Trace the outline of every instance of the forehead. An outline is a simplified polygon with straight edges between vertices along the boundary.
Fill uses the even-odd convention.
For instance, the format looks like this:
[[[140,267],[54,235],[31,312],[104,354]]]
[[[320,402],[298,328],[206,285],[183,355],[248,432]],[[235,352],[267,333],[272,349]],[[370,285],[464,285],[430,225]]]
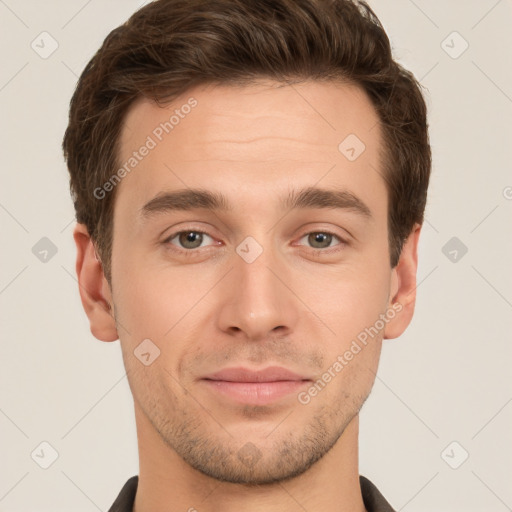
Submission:
[[[312,81],[299,84],[287,85],[270,81],[261,81],[257,84],[248,86],[206,85],[193,88],[176,98],[164,108],[145,98],[140,98],[134,102],[125,117],[121,133],[121,151],[130,150],[139,143],[141,135],[152,134],[159,140],[158,124],[168,122],[172,127],[168,134],[164,129],[163,138],[172,132],[175,137],[192,125],[196,138],[191,143],[212,138],[211,129],[222,129],[218,135],[225,139],[242,141],[250,139],[251,135],[261,136],[262,128],[267,135],[310,140],[314,143],[332,144],[348,129],[358,133],[360,137],[368,139],[368,133],[380,120],[365,92],[356,85],[339,82],[319,82]],[[282,128],[288,129],[283,133]]]
[[[206,85],[191,89],[163,108],[146,99],[136,100],[125,117],[120,139],[119,164],[128,170],[117,187],[117,200],[122,208],[139,208],[149,199],[165,189],[200,187],[230,193],[242,201],[252,196],[257,203],[273,189],[290,189],[290,184],[313,185],[321,179],[323,186],[350,186],[368,196],[385,193],[383,180],[379,173],[381,166],[381,129],[377,113],[363,90],[353,85],[329,82],[309,82],[285,86],[271,81],[249,86]],[[124,165],[131,160],[133,167]]]

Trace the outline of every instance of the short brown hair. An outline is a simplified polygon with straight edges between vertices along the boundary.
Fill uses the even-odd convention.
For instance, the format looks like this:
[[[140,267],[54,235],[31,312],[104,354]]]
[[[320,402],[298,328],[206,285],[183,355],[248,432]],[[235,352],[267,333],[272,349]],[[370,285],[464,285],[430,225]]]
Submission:
[[[192,87],[203,84],[251,84],[262,78],[288,83],[310,80],[340,80],[356,84],[367,93],[378,114],[383,130],[384,159],[382,173],[388,192],[388,217],[390,265],[396,267],[404,243],[416,223],[423,223],[431,165],[426,106],[419,84],[412,74],[393,60],[389,39],[375,14],[364,1],[351,0],[158,0],[143,7],[107,36],[103,44],[84,69],[70,103],[69,122],[63,141],[63,148],[70,174],[70,185],[78,222],[85,224],[102,260],[105,275],[110,283],[115,189],[99,201],[92,192],[105,183],[118,169],[119,140],[123,119],[130,105],[141,96],[168,103]]]

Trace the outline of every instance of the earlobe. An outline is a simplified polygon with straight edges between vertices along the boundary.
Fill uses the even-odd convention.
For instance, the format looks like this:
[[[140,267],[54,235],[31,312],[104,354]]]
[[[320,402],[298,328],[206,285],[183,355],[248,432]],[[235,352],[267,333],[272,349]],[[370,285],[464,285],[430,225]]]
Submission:
[[[99,341],[114,341],[118,339],[118,335],[113,314],[113,305],[110,287],[104,275],[101,262],[98,257],[92,240],[85,225],[77,223],[74,230],[73,235],[77,249],[76,270],[79,286],[79,292],[84,310],[89,319],[91,332]]]
[[[414,312],[416,297],[417,248],[422,225],[416,224],[403,246],[399,261],[397,265],[392,271],[391,279],[389,308],[394,310],[394,316],[387,322],[384,332],[384,339],[392,339],[400,336],[411,322]]]

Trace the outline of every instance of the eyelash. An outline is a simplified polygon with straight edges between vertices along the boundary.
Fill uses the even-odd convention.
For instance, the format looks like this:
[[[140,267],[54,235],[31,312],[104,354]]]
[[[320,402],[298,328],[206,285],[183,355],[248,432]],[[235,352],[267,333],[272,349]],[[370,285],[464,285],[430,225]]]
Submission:
[[[171,243],[172,240],[184,233],[193,233],[205,235],[213,238],[204,231],[192,229],[186,229],[175,232],[165,239],[163,242],[167,247],[172,246],[174,247],[170,250],[189,256],[197,255],[205,247],[201,247],[193,249],[186,249],[180,248]],[[317,231],[310,231],[301,236],[300,240],[311,234],[320,234],[329,235],[339,240],[338,248],[330,247],[321,249],[308,247],[309,249],[314,255],[327,254],[333,254],[343,249],[343,247],[348,243],[338,235],[328,230],[321,230]]]

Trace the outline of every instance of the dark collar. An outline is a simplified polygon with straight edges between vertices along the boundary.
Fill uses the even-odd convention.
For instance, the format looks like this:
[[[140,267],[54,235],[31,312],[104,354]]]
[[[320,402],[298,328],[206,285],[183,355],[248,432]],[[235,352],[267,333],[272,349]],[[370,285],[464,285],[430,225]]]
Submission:
[[[360,482],[364,505],[368,512],[395,512],[391,506],[372,482],[364,476],[360,475]],[[115,501],[108,512],[132,512],[138,483],[138,476],[135,475],[126,482]]]

